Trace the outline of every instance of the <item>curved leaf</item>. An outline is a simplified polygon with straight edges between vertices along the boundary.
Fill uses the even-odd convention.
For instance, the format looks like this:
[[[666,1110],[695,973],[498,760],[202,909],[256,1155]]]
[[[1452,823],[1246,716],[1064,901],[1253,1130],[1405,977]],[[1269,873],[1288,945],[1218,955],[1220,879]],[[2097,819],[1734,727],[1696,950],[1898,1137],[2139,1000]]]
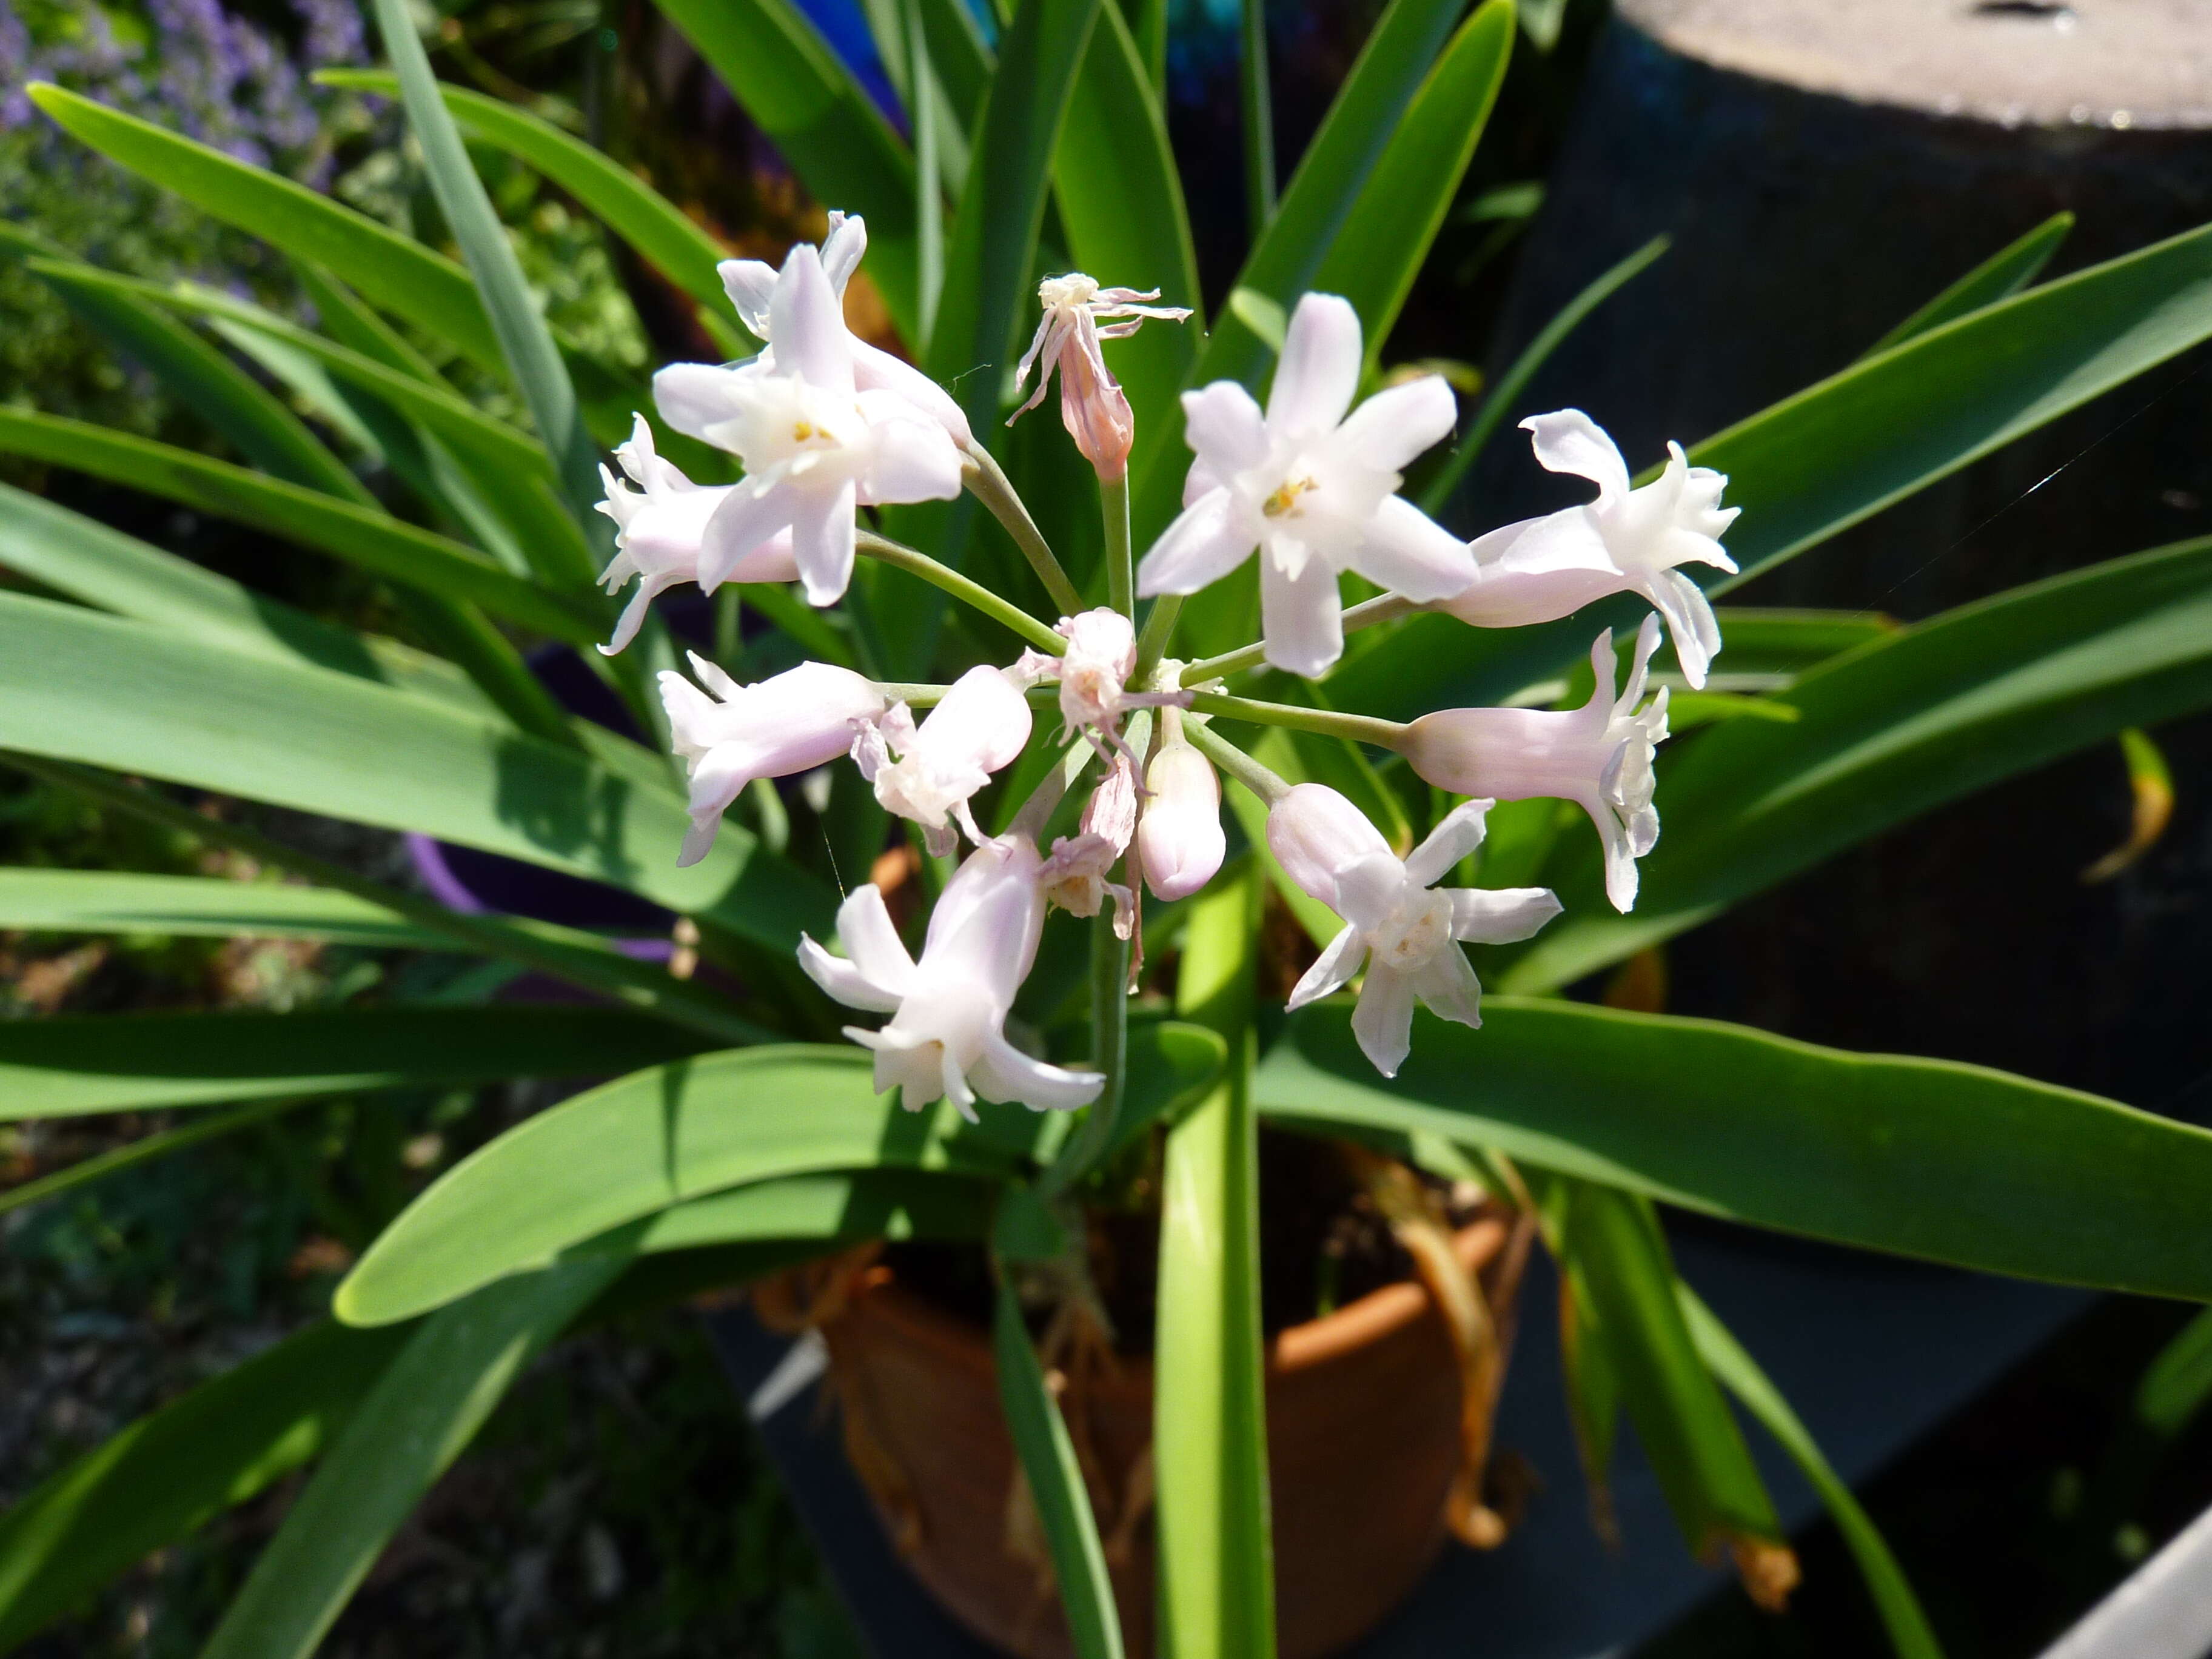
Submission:
[[[216,1515],[249,1499],[282,1475],[318,1456],[342,1431],[410,1334],[404,1326],[365,1332],[325,1321],[289,1337],[127,1427],[53,1474],[0,1516],[0,1652],[11,1649],[155,1549],[183,1538]]]
[[[63,417],[0,410],[0,449],[149,491],[216,515],[246,523],[441,597],[474,602],[510,620],[571,644],[593,644],[604,630],[594,605],[559,598],[461,544],[366,507],[168,445]]]
[[[327,197],[161,128],[49,83],[30,86],[28,94],[43,112],[82,143],[215,216],[298,258],[343,271],[370,301],[451,343],[482,366],[504,371],[498,342],[467,273],[461,266]]]
[[[522,1077],[602,1077],[702,1050],[706,1038],[629,1012],[549,1006],[504,1005],[483,1007],[404,1006],[272,1013],[160,1013],[53,1018],[0,1024],[0,1121],[407,1087],[447,1087]]]
[[[1515,959],[1500,982],[1513,991],[1552,988],[1692,926],[1842,849],[1952,799],[2136,726],[2153,723],[2212,703],[2212,538],[2108,562],[2022,587],[1886,635],[1809,672],[1772,699],[1799,715],[1788,726],[1741,720],[1702,735],[1661,765],[1662,841],[1644,861],[1637,910],[1624,917],[1604,908],[1593,848],[1578,835],[1554,883],[1568,911]]]
[[[809,874],[764,852],[738,826],[726,824],[706,860],[686,869],[674,863],[689,822],[683,799],[639,766],[623,769],[521,734],[502,722],[341,675],[236,654],[170,632],[49,602],[0,592],[0,746],[451,840],[620,885],[781,952],[793,949],[803,927],[827,935],[835,894]]]
[[[350,945],[434,950],[453,948],[449,938],[417,927],[398,913],[354,895],[303,885],[117,872],[0,867],[0,930],[72,933],[148,934],[176,937],[309,938]]]
[[[775,1243],[823,1251],[842,1241],[873,1238],[981,1238],[988,1231],[996,1187],[990,1182],[939,1172],[901,1168],[879,1168],[805,1174],[751,1182],[681,1202],[572,1248],[573,1257],[607,1254],[631,1256],[729,1245]]]
[[[1624,1012],[1565,1001],[1491,997],[1480,1032],[1418,1015],[1413,1052],[1396,1080],[1382,1079],[1355,1046],[1341,1002],[1300,1012],[1256,1073],[1254,1096],[1262,1112],[1285,1121],[1341,1123],[1493,1146],[1520,1160],[1752,1224],[1998,1273],[2212,1301],[2212,1238],[2201,1224],[2212,1194],[2212,1133],[2083,1093],[1958,1062],[1847,1053],[1716,1022]]]
[[[1886,334],[1866,354],[1871,356],[2005,298],[2027,286],[2050,261],[2075,224],[2075,215],[2061,210],[1963,276]]]

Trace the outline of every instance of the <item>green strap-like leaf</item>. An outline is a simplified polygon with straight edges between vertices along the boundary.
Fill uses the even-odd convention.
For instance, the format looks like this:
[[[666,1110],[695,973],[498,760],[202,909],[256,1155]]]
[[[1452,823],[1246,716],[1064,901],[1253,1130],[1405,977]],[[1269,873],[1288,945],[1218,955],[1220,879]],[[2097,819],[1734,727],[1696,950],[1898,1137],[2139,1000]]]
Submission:
[[[1636,1014],[1561,1001],[1490,997],[1479,1032],[1418,1014],[1411,1055],[1395,1080],[1381,1079],[1357,1048],[1341,1002],[1300,1012],[1258,1071],[1254,1096],[1262,1113],[1286,1121],[1344,1123],[1496,1147],[1516,1159],[1753,1224],[1994,1273],[2200,1300],[2212,1299],[2212,1240],[2200,1223],[2212,1195],[2212,1133],[2087,1094],[1954,1061],[1848,1054],[1718,1022]]]
[[[60,88],[40,82],[27,90],[39,107],[78,140],[215,216],[295,256],[341,271],[374,303],[451,343],[483,367],[504,368],[498,342],[466,271],[460,266],[341,204],[263,169]]]
[[[1369,366],[1378,362],[1387,338],[1446,216],[1502,86],[1516,34],[1512,0],[1489,0],[1459,30],[1421,86],[1353,202],[1311,283],[1314,288],[1347,297],[1360,316]],[[1285,304],[1296,296],[1276,295]]]
[[[1154,1437],[1162,1616],[1169,1647],[1181,1659],[1273,1659],[1275,1638],[1264,1393],[1264,1349],[1260,1316],[1256,1129],[1249,1090],[1254,967],[1261,896],[1259,871],[1251,860],[1195,902],[1184,940],[1176,1000],[1182,1013],[1221,1033],[1230,1043],[1230,1071],[1168,1137],[1162,1183]]]
[[[1152,322],[1127,341],[1109,343],[1110,362],[1128,398],[1139,434],[1161,422],[1182,426],[1176,399],[1204,338],[1203,303],[1184,198],[1161,108],[1117,5],[1102,6],[1070,94],[1052,173],[1059,218],[1076,265],[1106,284],[1160,289],[1162,304],[1191,307],[1194,315],[1182,325]]]
[[[1942,1650],[1902,1569],[1873,1522],[1828,1462],[1796,1413],[1751,1356],[1686,1284],[1676,1279],[1675,1286],[1684,1316],[1702,1361],[1796,1462],[1827,1508],[1861,1571],[1899,1659],[1942,1659]]]
[[[979,24],[966,0],[920,0],[917,6],[929,59],[937,72],[963,131],[971,132],[996,64],[996,53],[983,38]]]
[[[1087,1489],[1067,1429],[1034,1352],[1014,1287],[1002,1278],[995,1297],[993,1344],[999,1391],[1011,1436],[1047,1541],[1077,1659],[1121,1659],[1124,1649],[1111,1583]]]
[[[513,574],[471,549],[383,514],[177,447],[62,417],[0,410],[0,450],[104,477],[223,517],[249,524],[443,598],[471,601],[510,620],[572,644],[590,645],[600,635],[601,623],[586,603],[568,601]]]
[[[1738,1537],[1778,1540],[1780,1522],[1734,1417],[1691,1336],[1677,1293],[1678,1280],[1656,1216],[1639,1197],[1596,1184],[1571,1182],[1563,1243],[1578,1269],[1575,1283],[1586,1291],[1628,1414],[1685,1540],[1695,1555],[1717,1554]]]
[[[517,254],[467,154],[441,95],[405,0],[370,0],[379,33],[396,71],[410,131],[420,146],[433,193],[463,256],[514,381],[522,394],[570,507],[586,531],[602,523],[592,507],[601,494],[597,472],[600,454],[585,427],[573,385],[538,301],[527,287]],[[589,582],[601,561],[586,556],[570,573],[573,580]]]
[[[222,1112],[203,1115],[191,1121],[145,1136],[0,1192],[0,1215],[40,1203],[102,1180],[125,1169],[167,1157],[200,1143],[241,1131],[302,1103],[295,1099],[264,1100]]]
[[[1865,355],[1872,356],[2015,294],[2033,282],[2058,249],[2075,222],[2073,213],[2061,210],[1954,282],[1884,336]]]
[[[165,630],[44,601],[0,592],[0,746],[435,836],[621,885],[780,952],[793,948],[802,928],[828,935],[836,895],[812,877],[763,851],[740,827],[726,823],[706,859],[685,869],[674,862],[689,823],[683,800],[643,767],[617,772],[601,760],[523,736],[503,722],[337,674],[240,655]]]
[[[523,1367],[614,1279],[619,1263],[590,1261],[568,1264],[494,1285],[424,1322],[385,1368],[295,1504],[202,1652],[202,1659],[307,1659],[399,1525],[477,1431]]]
[[[1790,726],[1742,720],[1701,736],[1660,766],[1661,842],[1644,860],[1637,909],[1625,917],[1604,909],[1590,838],[1574,838],[1553,873],[1567,912],[1516,957],[1502,982],[1511,990],[1549,989],[1680,932],[1856,842],[1974,789],[2116,734],[2212,704],[2212,538],[2108,562],[2022,587],[1887,635],[1808,673],[1774,699],[1799,714]]]
[[[785,0],[659,0],[659,9],[693,45],[781,153],[814,198],[825,205],[865,215],[869,232],[869,270],[904,339],[920,342],[914,159],[862,88],[806,18]]]
[[[377,1241],[338,1291],[337,1307],[349,1322],[382,1323],[441,1304],[503,1274],[537,1267],[614,1230],[708,1194],[790,1176],[881,1168],[1000,1176],[1037,1148],[1050,1121],[1016,1107],[988,1108],[981,1125],[966,1125],[949,1102],[917,1114],[875,1092],[868,1054],[857,1048],[792,1045],[713,1055],[629,1076],[543,1113],[481,1149],[434,1183]],[[1196,1091],[1218,1061],[1218,1049],[1157,1028],[1132,1042],[1132,1087],[1178,1101]]]
[[[681,1202],[574,1247],[573,1255],[611,1254],[629,1256],[776,1241],[819,1252],[846,1240],[927,1238],[980,1239],[988,1231],[997,1187],[990,1182],[938,1171],[892,1167],[811,1173],[751,1182]]]
[[[282,1475],[313,1459],[338,1435],[409,1336],[405,1327],[362,1332],[325,1321],[310,1327],[127,1427],[54,1474],[0,1516],[0,1651],[9,1650],[156,1548],[183,1539],[214,1516],[249,1499]]]
[[[396,912],[352,895],[301,885],[105,871],[0,868],[0,930],[74,933],[146,934],[174,937],[308,938],[351,945],[432,950],[453,948],[451,939],[414,926]]]
[[[707,1040],[661,1021],[613,1010],[505,1005],[484,1007],[400,1006],[285,1013],[167,1013],[70,1017],[0,1024],[0,1121],[414,1087],[448,1087],[522,1077],[591,1077],[622,1073],[702,1049]]]

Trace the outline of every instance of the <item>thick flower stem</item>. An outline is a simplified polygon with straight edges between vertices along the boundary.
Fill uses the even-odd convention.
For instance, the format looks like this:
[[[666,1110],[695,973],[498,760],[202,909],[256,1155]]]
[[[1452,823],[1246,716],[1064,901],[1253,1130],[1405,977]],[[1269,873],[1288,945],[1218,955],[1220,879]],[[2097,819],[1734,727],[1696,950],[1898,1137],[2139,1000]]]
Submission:
[[[1400,723],[1370,717],[1248,699],[1216,693],[1194,693],[1189,706],[1193,712],[1256,724],[1277,726],[1347,738],[1352,741],[1395,750],[1403,743],[1407,727]]]
[[[997,621],[1031,645],[1056,657],[1066,649],[1066,641],[1044,623],[967,577],[919,551],[864,530],[856,533],[856,549],[860,554],[909,572]]]
[[[1005,473],[988,451],[972,440],[962,449],[968,463],[963,476],[968,488],[1006,528],[1064,616],[1075,616],[1084,608],[1080,594],[1050,549]]]
[[[1155,669],[1164,655],[1183,604],[1182,595],[1163,595],[1155,599],[1148,613],[1139,638],[1137,660],[1131,683],[1140,687],[1147,685]]]
[[[1121,614],[1133,618],[1133,580],[1128,486],[1126,475],[1121,478],[1100,481],[1109,605]]]
[[[1218,768],[1270,806],[1289,793],[1291,786],[1269,769],[1207,728],[1202,722],[1186,721],[1183,737]]]
[[[1181,684],[1189,686],[1243,672],[1265,664],[1265,643],[1255,643],[1224,654],[1189,664],[1181,672]],[[1413,614],[1424,608],[1399,594],[1385,593],[1344,611],[1341,627],[1346,634]]]

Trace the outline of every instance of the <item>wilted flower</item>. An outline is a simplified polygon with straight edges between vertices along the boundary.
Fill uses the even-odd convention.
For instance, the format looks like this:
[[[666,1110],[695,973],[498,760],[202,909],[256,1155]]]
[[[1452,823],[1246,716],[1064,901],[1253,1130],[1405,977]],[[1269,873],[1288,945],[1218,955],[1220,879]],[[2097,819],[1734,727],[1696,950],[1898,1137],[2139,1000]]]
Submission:
[[[713,698],[672,670],[659,674],[659,688],[672,731],[674,751],[689,763],[690,827],[678,861],[686,866],[706,856],[726,807],[756,778],[788,775],[823,765],[847,751],[853,741],[854,722],[870,720],[884,713],[885,699],[879,690],[856,672],[812,661],[747,687],[738,684],[720,667],[693,653],[689,658],[694,672]]]
[[[1183,898],[1200,890],[1218,872],[1225,854],[1225,836],[1220,818],[1220,784],[1211,763],[1170,725],[1146,768],[1146,781],[1149,793],[1137,830],[1138,854],[1146,884],[1156,896],[1165,902]]]
[[[649,424],[637,414],[631,439],[613,452],[623,470],[642,490],[634,491],[604,465],[599,469],[606,495],[598,507],[617,525],[617,554],[599,579],[611,595],[634,576],[641,578],[637,592],[624,608],[610,643],[599,647],[603,654],[615,655],[635,639],[653,598],[674,586],[698,580],[701,546],[707,523],[735,487],[695,485],[674,464],[657,456]],[[743,582],[790,581],[798,575],[787,529],[757,544],[727,573],[727,579]]]
[[[702,364],[672,364],[655,375],[655,397],[662,414],[676,428],[739,455],[749,475],[722,502],[705,526],[699,563],[702,586],[715,587],[759,544],[787,528],[807,599],[817,606],[835,603],[848,584],[854,555],[856,506],[953,498],[962,489],[962,459],[945,428],[912,403],[892,392],[856,387],[853,346],[817,250],[804,243],[791,250],[770,298],[775,356],[732,369]]]
[[[1338,989],[1366,967],[1352,1024],[1361,1049],[1384,1076],[1395,1076],[1409,1050],[1413,1003],[1417,999],[1439,1017],[1478,1027],[1480,985],[1458,942],[1508,943],[1531,937],[1562,908],[1548,889],[1435,889],[1437,883],[1482,840],[1489,800],[1468,801],[1449,814],[1406,860],[1398,860],[1382,836],[1346,798],[1323,785],[1295,786],[1269,811],[1268,844],[1294,883],[1348,923],[1296,986],[1287,1003],[1293,1011]]]
[[[1122,939],[1130,938],[1134,921],[1134,895],[1129,886],[1110,881],[1111,871],[1129,844],[1138,822],[1137,790],[1133,764],[1126,754],[1117,756],[1082,812],[1078,836],[1057,838],[1039,876],[1047,899],[1075,916],[1094,917],[1109,896],[1115,903],[1115,932]]]
[[[1588,812],[1604,844],[1608,898],[1623,914],[1632,908],[1638,884],[1637,860],[1652,849],[1660,830],[1654,804],[1656,745],[1667,737],[1668,690],[1662,688],[1648,708],[1638,711],[1659,630],[1657,617],[1647,617],[1639,631],[1631,673],[1618,700],[1613,696],[1616,666],[1610,629],[1598,635],[1591,653],[1596,688],[1583,708],[1569,711],[1502,708],[1459,709],[1431,714],[1410,723],[1401,747],[1413,769],[1426,781],[1455,793],[1510,799],[1553,796],[1574,802]]]
[[[1727,477],[1711,469],[1691,466],[1679,444],[1668,443],[1668,461],[1661,477],[1642,489],[1632,489],[1626,464],[1610,437],[1580,410],[1571,409],[1525,419],[1538,461],[1549,470],[1586,477],[1599,486],[1595,501],[1493,530],[1472,544],[1477,568],[1474,584],[1437,607],[1477,626],[1510,627],[1554,620],[1611,592],[1632,592],[1649,600],[1664,617],[1684,675],[1692,687],[1702,687],[1722,640],[1710,603],[1698,586],[1675,567],[1698,562],[1733,574],[1738,568],[1717,541],[1741,511],[1717,507]]]
[[[896,394],[937,420],[957,445],[972,441],[972,428],[957,403],[933,380],[913,366],[847,331],[856,386],[862,391],[884,391]],[[755,362],[774,364],[773,295],[778,275],[776,269],[760,260],[738,259],[722,262],[717,268],[726,292],[746,329],[770,347]],[[864,256],[867,240],[862,217],[833,210],[828,214],[828,231],[819,250],[824,274],[835,295],[842,301],[850,279]]]
[[[1058,659],[1025,649],[1012,673],[1024,685],[1054,678],[1059,682],[1059,703],[1066,731],[1095,730],[1102,740],[1102,752],[1123,749],[1115,725],[1124,713],[1138,708],[1187,707],[1192,696],[1188,691],[1136,692],[1126,689],[1138,656],[1136,633],[1130,618],[1109,607],[1098,607],[1059,621],[1055,630],[1067,640],[1066,648]]]
[[[969,800],[998,771],[1018,757],[1030,735],[1031,718],[1027,702],[1004,672],[987,665],[969,670],[918,726],[906,702],[896,703],[873,722],[857,726],[849,739],[853,757],[886,810],[922,824],[929,850],[941,856],[957,845],[956,823],[980,845],[986,840],[970,816]]]
[[[1452,392],[1439,376],[1425,376],[1378,393],[1346,417],[1360,379],[1363,359],[1359,319],[1349,303],[1336,295],[1307,294],[1291,319],[1265,416],[1242,386],[1222,380],[1183,395],[1188,441],[1196,453],[1184,490],[1185,508],[1143,560],[1137,576],[1139,594],[1192,593],[1234,570],[1257,546],[1261,550],[1261,586],[1267,659],[1279,669],[1316,678],[1334,663],[1343,648],[1338,573],[1347,568],[1420,603],[1462,592],[1475,575],[1468,547],[1397,495],[1403,466],[1450,431],[1457,410]]]
[[[1063,424],[1103,481],[1122,480],[1133,438],[1133,417],[1126,397],[1103,359],[1100,342],[1133,336],[1148,318],[1181,322],[1192,314],[1188,308],[1157,306],[1158,289],[1103,289],[1091,276],[1077,272],[1043,280],[1038,291],[1044,314],[1016,373],[1014,389],[1018,395],[1033,365],[1040,367],[1036,391],[1008,419],[1007,425],[1042,402],[1055,368],[1060,373]],[[1100,327],[1100,319],[1121,319]]]
[[[847,1036],[874,1051],[874,1084],[879,1093],[896,1086],[909,1110],[947,1097],[972,1121],[975,1100],[1020,1101],[1036,1109],[1072,1109],[1096,1100],[1104,1084],[1101,1074],[1054,1067],[1019,1052],[1006,1038],[1003,1027],[1017,992],[1035,963],[1044,913],[1038,852],[1026,836],[1012,835],[981,842],[948,882],[931,916],[919,965],[906,951],[875,885],[859,887],[840,908],[837,928],[849,957],[836,957],[803,936],[798,957],[803,968],[828,994],[850,1006],[892,1014],[878,1031],[847,1026]]]

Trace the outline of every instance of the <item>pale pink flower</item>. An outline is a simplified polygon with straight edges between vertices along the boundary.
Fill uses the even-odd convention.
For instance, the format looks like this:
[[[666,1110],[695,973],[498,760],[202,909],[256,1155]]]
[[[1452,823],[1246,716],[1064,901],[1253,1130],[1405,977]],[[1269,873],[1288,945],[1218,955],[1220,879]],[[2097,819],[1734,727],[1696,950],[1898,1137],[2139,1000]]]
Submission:
[[[1077,917],[1094,917],[1110,896],[1115,907],[1115,933],[1125,940],[1131,936],[1134,918],[1134,896],[1130,887],[1110,880],[1111,871],[1127,849],[1138,824],[1137,790],[1133,763],[1126,754],[1115,756],[1106,775],[1085,805],[1076,837],[1058,837],[1039,877],[1048,900]]]
[[[1680,445],[1669,442],[1668,465],[1657,480],[1633,489],[1626,464],[1610,437],[1580,410],[1570,409],[1524,420],[1539,462],[1549,470],[1586,477],[1598,485],[1598,498],[1586,505],[1503,526],[1473,543],[1477,571],[1472,586],[1435,607],[1480,627],[1514,627],[1557,619],[1610,593],[1628,592],[1647,599],[1664,616],[1684,676],[1692,687],[1702,687],[1722,641],[1711,604],[1699,586],[1676,567],[1696,562],[1733,574],[1738,569],[1718,541],[1741,511],[1717,506],[1728,478],[1712,469],[1690,466]]]
[[[1450,793],[1506,799],[1552,797],[1574,801],[1589,814],[1604,844],[1607,897],[1622,914],[1632,909],[1638,885],[1637,860],[1652,849],[1660,830],[1654,804],[1656,746],[1667,737],[1668,689],[1662,688],[1648,708],[1638,709],[1647,683],[1648,663],[1659,639],[1658,618],[1647,616],[1639,631],[1631,672],[1618,699],[1613,696],[1617,666],[1609,629],[1599,635],[1591,651],[1595,688],[1583,708],[1567,711],[1506,708],[1454,709],[1431,714],[1411,723],[1400,749],[1418,776]]]
[[[846,1035],[874,1052],[874,1084],[879,1093],[896,1087],[909,1110],[948,1097],[971,1121],[975,1101],[1019,1101],[1035,1109],[1069,1110],[1096,1101],[1104,1084],[1102,1074],[1054,1067],[1022,1053],[1006,1037],[1004,1026],[1016,994],[1035,963],[1044,914],[1038,853],[1028,837],[1016,834],[982,842],[948,882],[932,912],[919,964],[906,951],[875,885],[857,888],[839,911],[837,932],[848,956],[841,959],[803,936],[798,957],[803,968],[828,994],[850,1006],[892,1015],[878,1031],[848,1026]]]
[[[1362,1050],[1384,1077],[1395,1076],[1410,1050],[1413,1003],[1418,1000],[1441,1018],[1479,1027],[1480,984],[1459,942],[1507,943],[1529,938],[1561,910],[1556,897],[1547,889],[1439,889],[1436,887],[1482,840],[1489,800],[1471,800],[1453,810],[1405,860],[1399,860],[1380,833],[1346,798],[1323,785],[1295,786],[1269,811],[1268,846],[1296,884],[1347,922],[1293,990],[1287,1005],[1294,1011],[1340,988],[1366,968],[1351,1026]]]
[[[679,854],[678,865],[693,865],[706,855],[728,805],[757,778],[786,776],[823,765],[849,750],[854,722],[870,720],[884,713],[885,700],[880,690],[855,672],[812,661],[749,686],[740,685],[718,666],[693,653],[689,660],[706,692],[671,670],[659,674],[659,689],[672,728],[674,752],[687,760],[691,827]]]
[[[884,809],[922,825],[930,851],[941,856],[957,846],[956,825],[980,845],[985,839],[970,814],[969,799],[998,772],[1018,757],[1030,738],[1032,722],[1026,699],[1004,672],[986,664],[967,671],[919,724],[904,702],[894,704],[875,721],[860,723],[849,733],[850,752]]]
[[[1201,890],[1219,870],[1225,854],[1225,836],[1220,817],[1221,788],[1212,766],[1195,747],[1176,736],[1168,738],[1155,751],[1146,769],[1147,799],[1136,832],[1139,857],[1149,890],[1164,902],[1184,898]]]
[[[1036,392],[1008,418],[1007,425],[1042,402],[1055,368],[1060,372],[1063,424],[1103,481],[1122,480],[1133,439],[1133,416],[1124,393],[1104,361],[1100,342],[1133,336],[1147,319],[1182,321],[1192,314],[1188,308],[1155,306],[1160,291],[1101,287],[1093,277],[1077,272],[1043,280],[1038,291],[1044,314],[1016,373],[1014,390],[1018,396],[1033,366],[1040,368]]]
[[[962,459],[952,439],[939,422],[896,392],[858,387],[853,345],[817,250],[803,243],[793,249],[772,291],[774,352],[736,368],[678,363],[661,369],[653,380],[658,407],[672,427],[739,456],[748,475],[722,501],[705,526],[699,560],[700,585],[712,590],[763,543],[787,529],[807,600],[818,607],[836,602],[849,582],[855,551],[856,507],[954,498],[962,490]]]
[[[1475,577],[1468,547],[1398,495],[1403,467],[1451,430],[1457,405],[1443,380],[1430,375],[1382,391],[1348,414],[1363,369],[1360,321],[1349,302],[1333,295],[1307,294],[1291,318],[1265,415],[1243,386],[1224,380],[1183,395],[1188,440],[1195,454],[1184,491],[1185,509],[1145,556],[1137,575],[1140,595],[1191,594],[1232,572],[1257,548],[1267,661],[1309,678],[1322,675],[1342,653],[1339,573],[1349,569],[1419,603],[1460,593]]]

